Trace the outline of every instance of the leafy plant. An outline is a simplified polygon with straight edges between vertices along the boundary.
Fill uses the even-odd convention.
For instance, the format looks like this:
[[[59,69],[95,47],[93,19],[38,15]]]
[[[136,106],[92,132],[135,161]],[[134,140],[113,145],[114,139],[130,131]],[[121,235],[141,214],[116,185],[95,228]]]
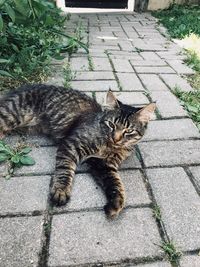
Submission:
[[[177,263],[177,262],[181,256],[182,254],[176,247],[174,243],[171,241],[163,241],[161,245],[160,246],[161,249],[167,254],[168,258],[171,263]]]
[[[164,10],[152,12],[152,13],[155,17],[159,18],[160,22],[167,28],[170,34],[173,38],[177,38],[181,39],[190,34],[190,33],[194,33],[198,35],[200,35],[200,6],[198,5],[182,5],[172,4],[168,10]]]
[[[20,167],[24,165],[33,165],[35,164],[35,160],[27,154],[33,150],[30,147],[22,145],[15,147],[17,148],[12,148],[3,141],[0,141],[0,162],[8,161],[10,163],[10,167],[8,173],[8,175],[6,175],[6,178],[10,178],[10,176],[13,172],[15,167],[19,168]]]
[[[87,46],[82,41],[79,33],[75,34],[75,36],[70,36],[63,31],[66,17],[61,16],[61,11],[55,7],[54,1],[40,0],[0,0],[0,75],[1,77],[0,86],[3,90],[5,89],[14,87],[24,83],[40,82],[44,80],[50,70],[49,66],[51,58],[62,59],[62,53],[65,52],[71,53],[76,51],[80,46],[88,52]]]
[[[162,220],[160,207],[157,205],[156,204],[153,208],[153,216],[159,221],[161,221]]]

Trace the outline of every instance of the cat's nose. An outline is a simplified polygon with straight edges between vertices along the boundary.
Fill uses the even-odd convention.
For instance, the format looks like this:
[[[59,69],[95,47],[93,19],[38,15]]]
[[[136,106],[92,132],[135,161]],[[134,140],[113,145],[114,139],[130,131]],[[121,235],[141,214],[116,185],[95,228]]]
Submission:
[[[114,141],[117,142],[118,142],[122,139],[123,135],[122,131],[115,131],[113,137]]]

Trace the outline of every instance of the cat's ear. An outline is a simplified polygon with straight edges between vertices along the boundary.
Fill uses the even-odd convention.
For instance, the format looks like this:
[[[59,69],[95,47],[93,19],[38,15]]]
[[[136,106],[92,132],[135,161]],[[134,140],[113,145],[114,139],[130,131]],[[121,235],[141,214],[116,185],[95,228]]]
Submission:
[[[107,93],[106,100],[106,105],[112,108],[118,108],[119,106],[118,101],[111,90],[110,89]]]
[[[155,103],[151,103],[144,107],[140,110],[136,112],[137,117],[139,121],[146,123],[148,123],[150,119],[152,119],[156,106],[156,104]]]

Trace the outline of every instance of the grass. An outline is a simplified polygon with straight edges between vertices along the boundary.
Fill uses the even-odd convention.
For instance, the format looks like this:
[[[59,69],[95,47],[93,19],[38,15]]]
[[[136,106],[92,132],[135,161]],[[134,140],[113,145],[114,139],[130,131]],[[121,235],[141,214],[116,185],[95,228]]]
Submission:
[[[177,264],[182,254],[176,247],[174,243],[171,241],[164,241],[166,242],[162,242],[162,245],[161,243],[160,248],[164,251],[167,256],[169,260],[172,264]]]
[[[68,61],[63,67],[63,73],[64,81],[63,86],[68,89],[71,88],[71,81],[75,79],[76,77],[76,72],[71,70],[70,64]]]
[[[155,218],[159,221],[161,221],[162,217],[161,216],[161,211],[159,206],[157,205],[156,204],[153,208],[153,214],[154,218]]]
[[[199,130],[200,130],[200,90],[196,90],[188,92],[183,92],[179,89],[181,88],[176,87],[174,90],[174,94],[180,99],[182,105],[187,111],[189,115],[196,124]]]
[[[186,58],[185,60],[186,64],[196,71],[196,73],[187,77],[187,79],[191,85],[195,90],[191,92],[182,92],[181,89],[176,87],[174,90],[174,94],[180,99],[182,105],[187,111],[189,115],[197,125],[200,130],[200,5],[178,5],[174,4],[167,10],[153,12],[153,15],[158,18],[161,23],[166,27],[169,33],[172,38],[176,38],[174,41],[180,45],[181,47],[185,49]]]

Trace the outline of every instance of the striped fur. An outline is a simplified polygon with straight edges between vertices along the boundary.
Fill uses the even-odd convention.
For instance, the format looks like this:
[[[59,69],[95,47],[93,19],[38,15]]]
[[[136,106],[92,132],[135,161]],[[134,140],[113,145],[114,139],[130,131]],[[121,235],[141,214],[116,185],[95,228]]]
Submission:
[[[50,136],[58,143],[58,148],[56,160],[56,168],[51,191],[51,199],[57,205],[64,205],[70,197],[73,179],[78,162],[87,161],[93,168],[100,178],[103,187],[108,200],[105,210],[106,214],[110,217],[115,217],[121,210],[124,206],[125,200],[124,186],[118,173],[118,169],[123,160],[127,158],[134,146],[143,136],[149,119],[155,108],[155,104],[150,104],[142,109],[136,108],[123,104],[115,98],[110,90],[107,95],[107,107],[102,107],[93,99],[78,91],[61,87],[39,84],[41,85],[30,85],[24,86],[0,99],[0,132],[1,136],[17,128],[36,128],[41,132]]]

